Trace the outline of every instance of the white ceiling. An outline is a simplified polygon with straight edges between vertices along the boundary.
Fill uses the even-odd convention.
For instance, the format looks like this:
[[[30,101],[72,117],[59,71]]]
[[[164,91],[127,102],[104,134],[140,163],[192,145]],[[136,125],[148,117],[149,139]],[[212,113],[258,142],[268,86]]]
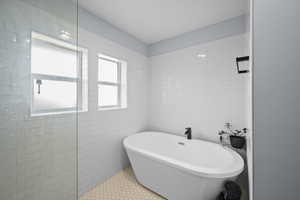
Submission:
[[[80,5],[96,15],[112,24],[122,30],[132,35],[145,43],[150,44],[182,34],[182,33],[189,32],[208,25],[217,23],[227,19],[248,13],[248,0],[80,0]]]

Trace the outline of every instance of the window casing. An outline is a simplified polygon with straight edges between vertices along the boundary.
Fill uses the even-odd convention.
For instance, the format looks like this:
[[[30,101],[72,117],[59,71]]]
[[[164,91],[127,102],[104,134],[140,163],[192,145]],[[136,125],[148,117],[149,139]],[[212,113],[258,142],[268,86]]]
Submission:
[[[99,55],[98,58],[98,110],[105,110],[123,108],[127,107],[126,102],[126,94],[127,90],[126,85],[126,66],[125,62],[120,61],[116,59],[103,55]]]
[[[80,111],[87,111],[87,50],[85,49],[76,47],[75,45],[33,32],[32,34],[31,55],[31,82],[32,86],[31,99],[31,115],[39,115]]]

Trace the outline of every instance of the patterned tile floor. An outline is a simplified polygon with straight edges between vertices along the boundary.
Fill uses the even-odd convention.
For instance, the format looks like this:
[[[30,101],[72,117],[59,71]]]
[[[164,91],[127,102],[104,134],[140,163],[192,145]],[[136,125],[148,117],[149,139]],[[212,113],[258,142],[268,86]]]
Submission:
[[[80,200],[167,200],[160,196],[150,191],[138,183],[131,168],[127,168],[109,179],[103,183],[98,185],[93,189],[81,197]]]

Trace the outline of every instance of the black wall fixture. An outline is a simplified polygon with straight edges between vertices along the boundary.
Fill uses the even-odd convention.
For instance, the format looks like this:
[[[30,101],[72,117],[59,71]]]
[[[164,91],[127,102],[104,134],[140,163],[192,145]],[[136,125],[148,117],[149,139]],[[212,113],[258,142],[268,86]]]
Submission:
[[[238,73],[248,73],[249,71],[249,56],[246,56],[242,57],[237,57],[236,60],[237,69]]]

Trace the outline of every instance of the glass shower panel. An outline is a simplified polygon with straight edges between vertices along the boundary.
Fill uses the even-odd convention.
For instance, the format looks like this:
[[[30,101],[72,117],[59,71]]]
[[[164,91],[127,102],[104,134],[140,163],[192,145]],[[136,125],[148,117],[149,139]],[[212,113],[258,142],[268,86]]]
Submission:
[[[77,47],[77,0],[0,0],[0,200],[77,200],[77,109],[78,101],[76,97],[80,82],[77,77],[78,58],[74,63],[74,53],[55,45],[51,48],[45,49],[44,47],[58,41],[73,47]],[[60,112],[42,112],[34,113],[32,109],[34,99],[38,100],[39,106],[50,109],[59,107]],[[39,44],[34,47],[33,34],[47,37],[47,44]],[[32,50],[36,51],[38,47],[41,51],[36,54],[41,59],[36,59],[32,62]],[[51,57],[51,62],[47,62],[47,55]],[[35,69],[44,69],[39,72]],[[32,71],[38,73],[33,75]],[[71,59],[63,59],[68,57]]]

